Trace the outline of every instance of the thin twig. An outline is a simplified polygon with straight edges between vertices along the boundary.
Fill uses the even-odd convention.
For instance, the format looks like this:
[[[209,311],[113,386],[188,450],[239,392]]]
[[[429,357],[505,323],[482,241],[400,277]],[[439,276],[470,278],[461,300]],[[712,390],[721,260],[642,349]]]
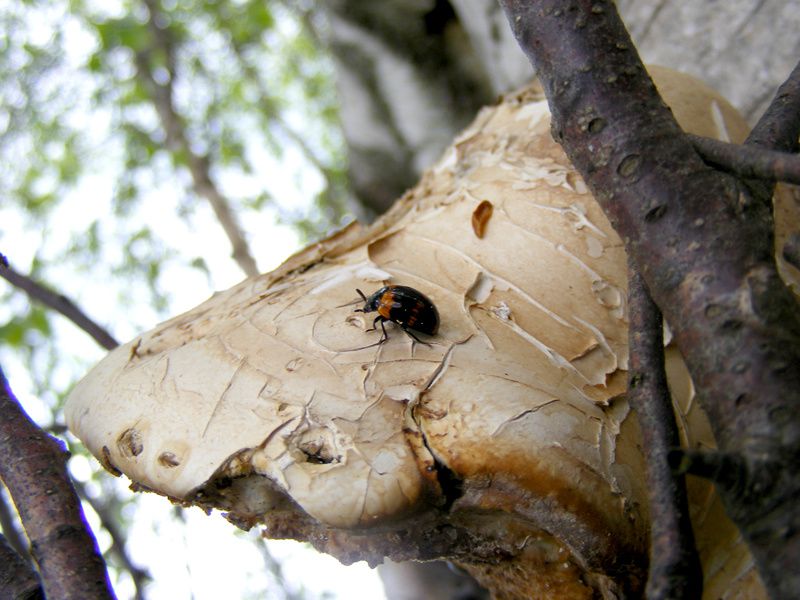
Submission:
[[[669,451],[680,443],[665,373],[661,313],[652,300],[643,279],[634,266],[629,264],[629,335],[630,361],[628,399],[636,412],[642,435],[643,450],[647,467],[647,482],[651,527],[650,552],[650,567],[645,597],[651,600],[701,598],[703,579],[689,515],[687,495],[683,476],[674,474],[668,462]]]
[[[758,179],[796,184],[800,184],[800,155],[769,150],[756,146],[733,144],[710,138],[688,134],[689,138],[695,148],[706,162],[714,166],[747,179]]]
[[[9,496],[9,501],[6,500],[5,487],[0,480],[0,529],[5,535],[6,541],[14,550],[18,555],[25,558],[32,563],[29,544],[19,526],[19,521],[16,515],[16,511],[10,504],[10,493]]]
[[[84,517],[79,500],[71,484],[66,467],[67,455],[63,443],[47,435],[30,420],[12,394],[1,368],[0,371],[0,476],[6,485],[18,509],[20,519],[31,542],[32,554],[38,566],[47,598],[70,600],[100,600],[114,597],[103,560]]]
[[[158,47],[136,52],[135,59],[138,75],[153,94],[153,103],[166,134],[167,146],[185,156],[193,184],[194,191],[208,201],[227,236],[232,246],[234,260],[247,276],[259,275],[258,267],[251,253],[246,239],[227,198],[222,194],[210,174],[210,162],[207,156],[200,156],[193,152],[186,136],[183,121],[176,111],[173,100],[173,83],[176,77],[173,42],[167,30],[158,26],[156,22],[161,11],[156,0],[144,0],[149,12],[148,26]],[[154,76],[150,55],[155,51],[161,53],[166,61],[169,76],[166,83],[159,83]]]
[[[80,497],[91,506],[92,510],[97,514],[103,527],[112,539],[110,550],[117,558],[123,567],[129,574],[134,584],[136,600],[141,600],[145,599],[144,590],[146,584],[153,580],[148,570],[140,567],[135,564],[126,550],[125,537],[117,523],[117,519],[107,501],[97,499],[89,496],[81,482],[75,480],[74,485]]]
[[[23,559],[8,542],[5,536],[0,533],[0,598],[5,598],[17,600],[44,600],[44,596],[38,576],[30,564]]]
[[[17,272],[6,262],[0,265],[0,276],[16,287],[26,292],[30,298],[43,304],[63,315],[88,334],[102,347],[108,350],[115,349],[119,344],[109,332],[90,318],[67,297],[52,290],[29,277]]]
[[[674,472],[680,474],[690,474],[713,481],[716,485],[736,492],[741,483],[746,480],[745,470],[746,465],[741,456],[718,451],[674,449],[669,453],[668,460]]]

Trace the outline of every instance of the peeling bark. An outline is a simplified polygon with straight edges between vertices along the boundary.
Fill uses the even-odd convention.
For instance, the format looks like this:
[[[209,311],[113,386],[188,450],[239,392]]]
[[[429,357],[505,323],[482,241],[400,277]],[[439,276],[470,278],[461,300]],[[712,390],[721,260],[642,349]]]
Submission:
[[[445,558],[463,565],[500,598],[637,596],[647,577],[648,503],[639,429],[624,394],[628,363],[626,288],[627,266],[622,242],[550,133],[550,117],[540,89],[532,86],[507,97],[498,106],[484,110],[418,184],[369,229],[353,225],[297,254],[274,272],[250,279],[116,349],[76,386],[65,408],[69,425],[113,474],[126,473],[138,489],[158,491],[178,502],[221,508],[239,527],[265,526],[267,536],[303,539],[346,562]],[[763,594],[750,556],[707,481],[689,483],[690,510],[698,541],[708,598],[726,598],[734,589]],[[377,346],[381,331],[370,331],[372,318],[352,310],[364,304],[355,289],[370,293],[387,282],[413,286],[437,304],[441,321],[438,332],[417,342],[388,325],[389,340]],[[658,70],[675,112],[696,135],[726,132],[737,142],[747,127],[724,100],[694,80]],[[715,449],[715,441],[676,349],[666,348],[667,369],[685,449]],[[797,222],[791,204],[781,218]]]

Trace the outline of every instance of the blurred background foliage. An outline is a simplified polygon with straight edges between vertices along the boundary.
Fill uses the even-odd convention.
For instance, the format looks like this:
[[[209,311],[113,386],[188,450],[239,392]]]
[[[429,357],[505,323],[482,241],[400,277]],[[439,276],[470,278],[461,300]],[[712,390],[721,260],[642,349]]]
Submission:
[[[304,2],[149,0],[41,0],[0,3],[0,250],[13,269],[70,298],[121,342],[251,274],[271,269],[300,246],[349,220],[358,209],[350,197],[331,61],[320,47],[315,28],[325,26]],[[126,543],[140,517],[134,505],[142,503],[125,488],[126,482],[107,477],[64,430],[60,404],[71,386],[105,351],[56,312],[40,306],[14,286],[0,284],[0,362],[24,408],[41,426],[67,440],[73,456],[71,467],[120,597],[145,598],[154,574],[141,553],[135,561]],[[241,597],[296,598],[318,596],[284,580],[281,566],[258,536],[242,534],[261,561]],[[0,499],[0,523],[6,536],[24,548],[26,542],[4,489]],[[176,524],[194,519],[175,508]],[[144,528],[173,528],[177,525],[153,522]]]

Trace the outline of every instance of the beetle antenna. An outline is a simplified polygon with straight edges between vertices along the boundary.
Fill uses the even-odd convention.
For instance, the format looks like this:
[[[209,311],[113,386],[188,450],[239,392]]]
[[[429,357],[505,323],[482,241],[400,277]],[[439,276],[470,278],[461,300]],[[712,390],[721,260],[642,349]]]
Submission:
[[[367,302],[367,298],[363,292],[359,289],[356,289],[356,291],[364,302],[366,303]],[[357,309],[359,308],[355,309],[354,308],[354,312],[366,312],[363,308]]]
[[[335,308],[340,308],[357,304],[362,301],[358,300],[354,300],[341,305],[337,305]]]

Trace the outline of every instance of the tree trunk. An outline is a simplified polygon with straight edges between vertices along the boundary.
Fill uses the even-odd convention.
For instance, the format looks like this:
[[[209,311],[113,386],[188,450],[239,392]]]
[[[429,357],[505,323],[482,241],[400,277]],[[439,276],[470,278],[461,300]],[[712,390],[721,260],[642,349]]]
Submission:
[[[376,214],[384,212],[427,169],[459,130],[469,122],[480,107],[528,82],[535,74],[510,31],[496,0],[389,0],[378,3],[336,0],[317,4],[327,18],[327,26],[321,32],[335,58],[343,126],[349,150],[351,182],[358,199]],[[645,62],[671,67],[698,77],[729,99],[751,124],[760,116],[779,84],[787,77],[800,53],[800,12],[793,3],[740,0],[725,2],[670,2],[666,0],[621,0],[618,7]]]

